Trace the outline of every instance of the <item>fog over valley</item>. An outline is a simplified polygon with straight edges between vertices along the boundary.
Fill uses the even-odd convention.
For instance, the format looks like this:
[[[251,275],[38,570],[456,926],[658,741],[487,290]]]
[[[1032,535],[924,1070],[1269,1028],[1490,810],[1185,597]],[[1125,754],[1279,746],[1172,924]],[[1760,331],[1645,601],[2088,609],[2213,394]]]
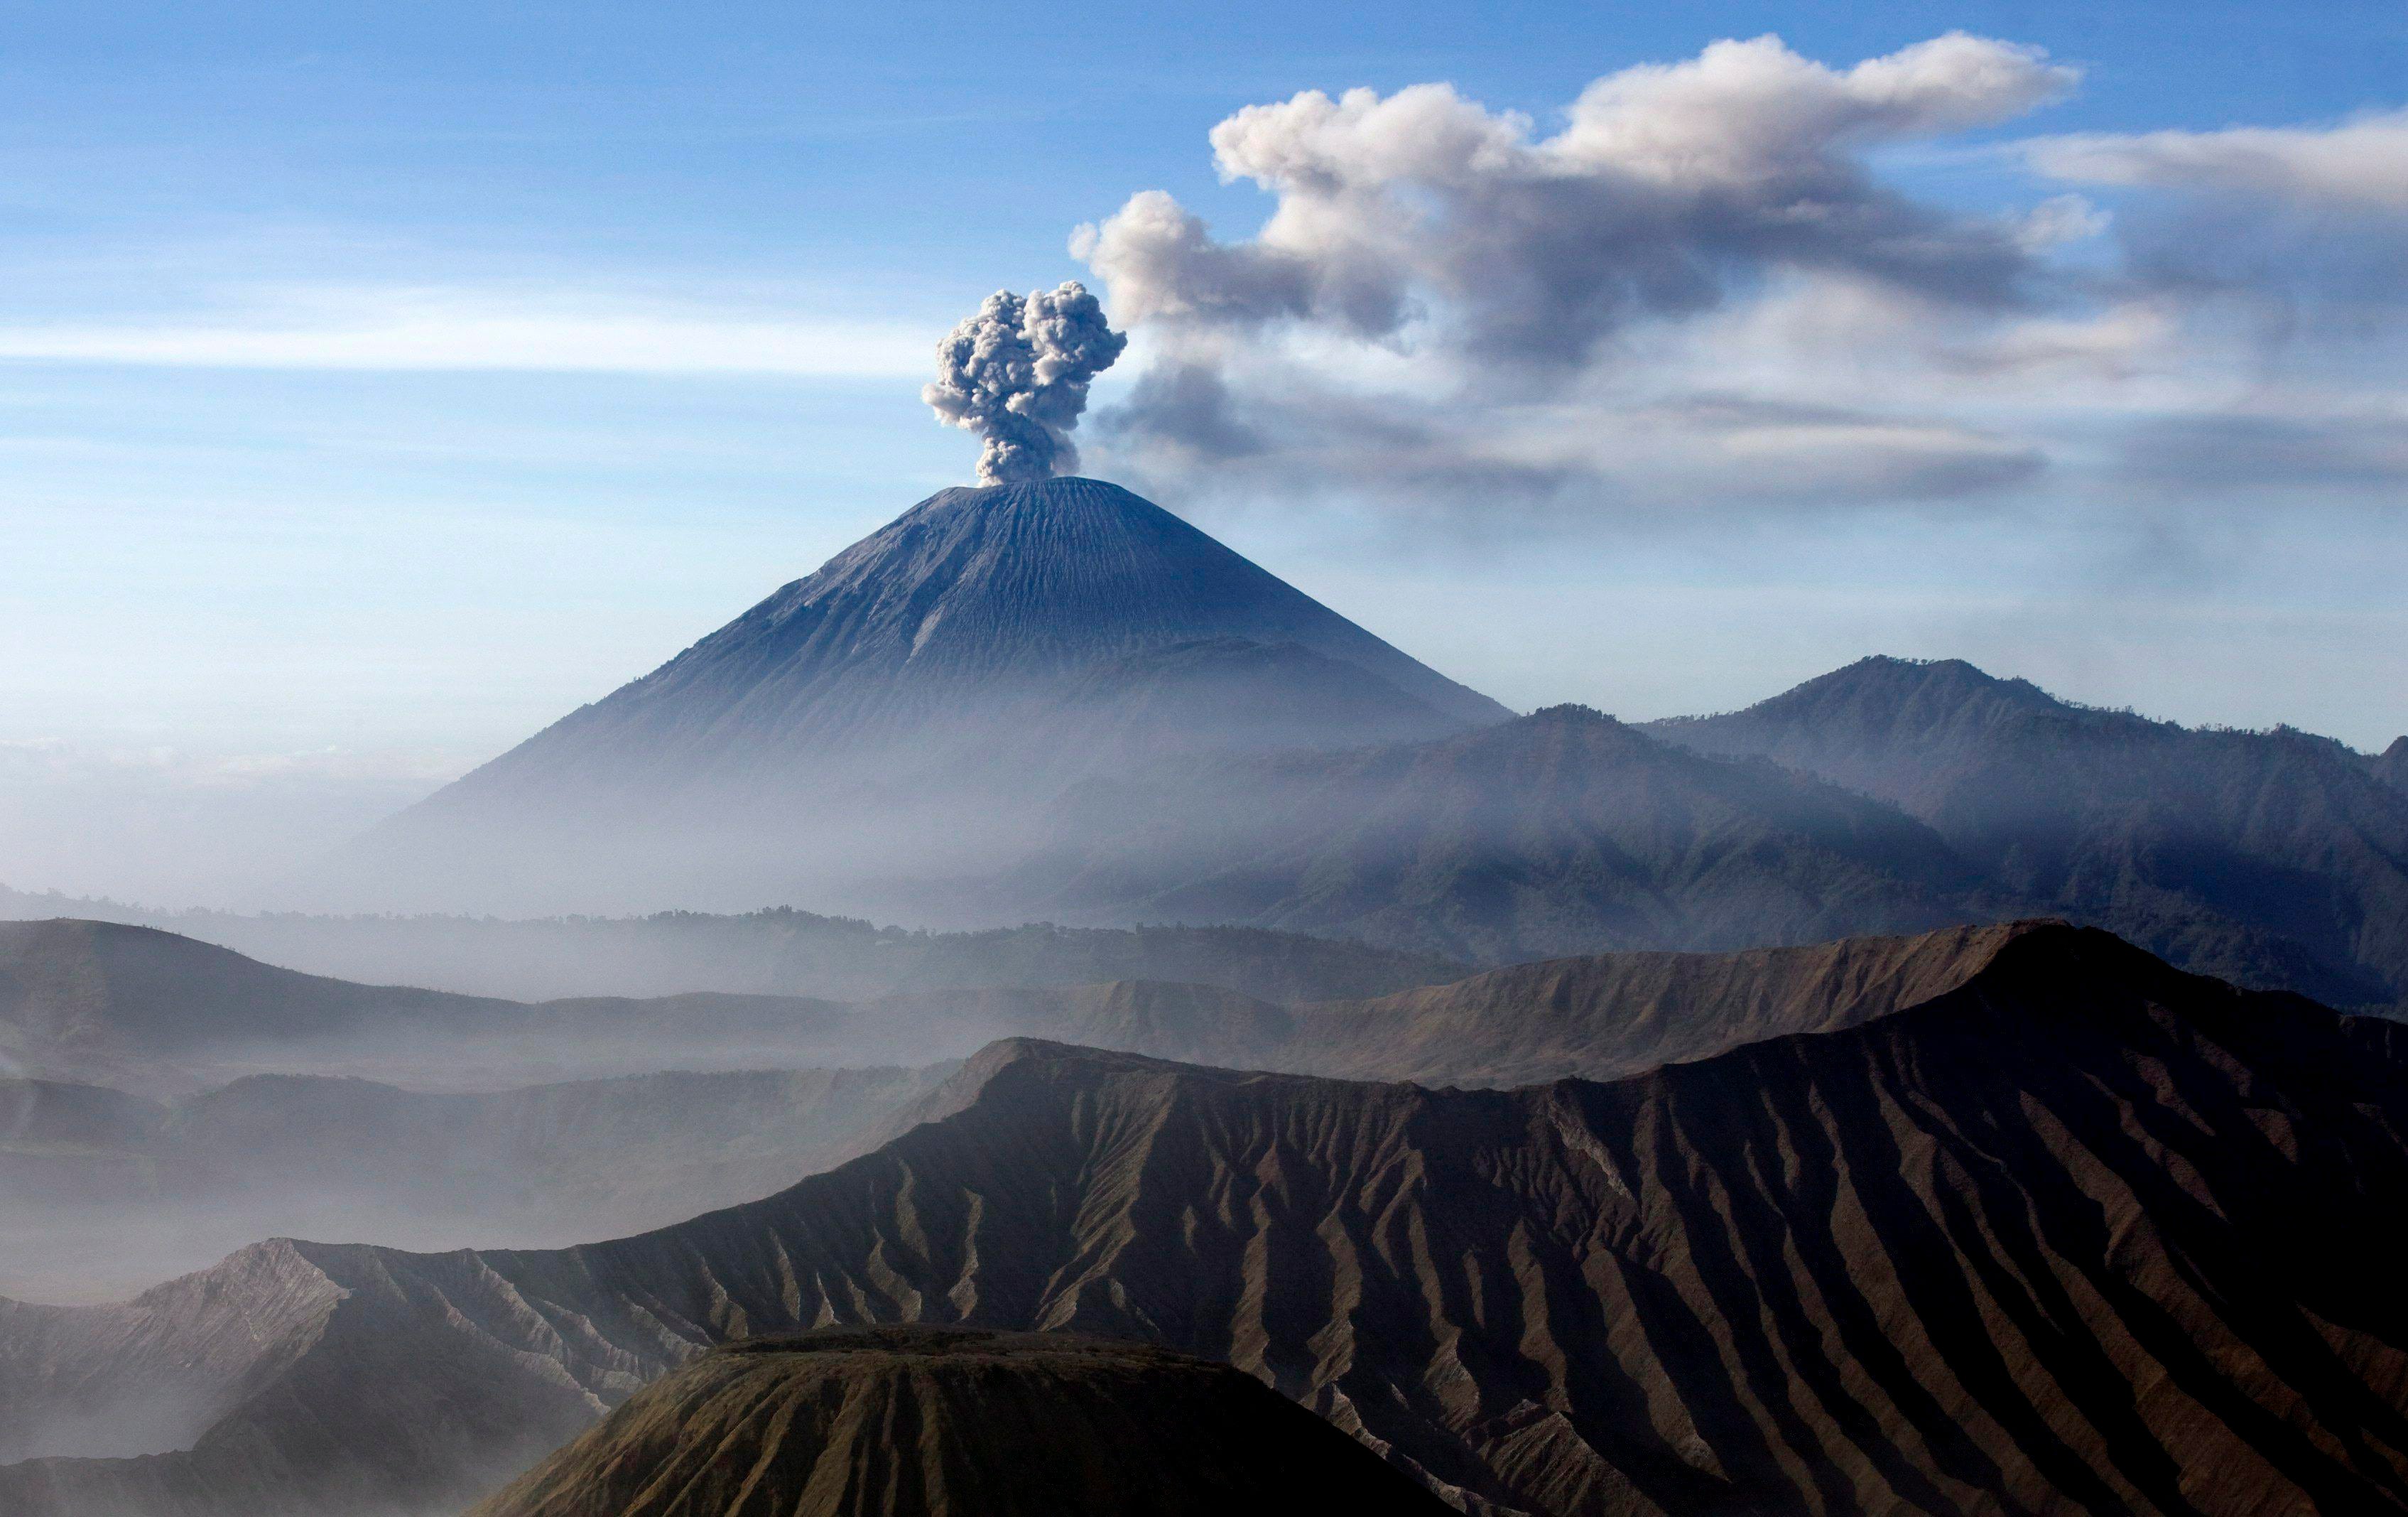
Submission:
[[[2408,1517],[2408,1309],[2394,1236],[2408,1192],[2408,15],[2355,4],[2186,18],[2045,0],[2001,22],[1956,7],[1185,7],[865,10],[156,6],[28,17],[10,30],[0,322],[0,1517],[1332,1517],[1362,1511],[1496,1517]]]

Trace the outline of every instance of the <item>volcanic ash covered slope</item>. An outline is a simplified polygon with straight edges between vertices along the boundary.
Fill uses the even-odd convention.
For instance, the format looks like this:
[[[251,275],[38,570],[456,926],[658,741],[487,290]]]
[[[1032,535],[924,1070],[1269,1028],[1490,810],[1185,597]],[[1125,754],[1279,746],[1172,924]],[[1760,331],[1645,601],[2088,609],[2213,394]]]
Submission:
[[[1158,506],[1102,481],[1062,479],[939,493],[644,676],[578,710],[380,828],[336,865],[320,887],[461,903],[480,868],[511,884],[498,898],[522,913],[530,900],[696,904],[722,898],[849,899],[894,871],[920,882],[909,897],[924,916],[929,883],[963,872],[972,839],[1008,860],[1026,851],[1016,813],[1087,778],[1173,757],[1429,738],[1507,718],[1506,709],[1429,669]],[[913,851],[921,833],[941,834],[943,846]]]
[[[2186,975],[2101,932],[2057,927],[1935,944],[1947,964],[1887,963],[1889,1014],[1828,1033],[1779,1037],[1617,1081],[1472,1091],[1220,1071],[1024,1041],[988,1049],[922,1124],[875,1152],[767,1199],[638,1237],[564,1250],[415,1255],[372,1248],[277,1243],[120,1308],[0,1311],[0,1410],[58,1403],[95,1412],[171,1373],[209,1409],[191,1451],[148,1460],[40,1461],[0,1469],[0,1510],[31,1513],[309,1513],[466,1503],[706,1346],[836,1323],[909,1321],[1138,1336],[1254,1373],[1472,1512],[1555,1514],[2132,1512],[2209,1517],[2408,1511],[2408,1312],[2391,1235],[2408,1181],[2408,1027]]]
[[[1140,1345],[1060,1335],[888,1326],[747,1342],[704,1355],[657,1382],[471,1513],[470,1517],[658,1517],[699,1513],[797,1517],[1324,1517],[1360,1511],[1390,1517],[1443,1517],[1449,1509],[1352,1439],[1241,1371]]]

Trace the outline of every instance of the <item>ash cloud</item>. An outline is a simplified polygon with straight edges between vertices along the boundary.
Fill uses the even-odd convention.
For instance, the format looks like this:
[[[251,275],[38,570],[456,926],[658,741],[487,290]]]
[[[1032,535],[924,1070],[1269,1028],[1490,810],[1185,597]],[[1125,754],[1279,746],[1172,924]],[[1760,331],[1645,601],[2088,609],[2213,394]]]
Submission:
[[[1887,508],[2127,510],[2115,462],[2139,428],[2191,422],[2211,432],[2241,397],[2288,414],[2398,413],[2397,387],[2376,349],[2408,320],[2397,254],[2405,112],[2374,112],[2328,126],[1962,142],[2066,96],[2080,75],[2035,48],[1955,32],[1850,65],[1808,59],[1772,36],[1716,42],[1688,59],[1620,70],[1589,83],[1549,127],[1434,81],[1392,92],[1305,93],[1237,110],[1210,134],[1220,177],[1263,190],[1269,214],[1251,234],[1221,235],[1168,193],[1145,191],[1071,239],[1151,359],[1125,400],[1097,417],[1096,446],[1114,476],[1207,509],[1307,497],[1384,519],[1468,513],[1542,524]],[[2028,176],[1986,209],[1932,188],[1966,163]],[[2232,495],[2230,480],[2196,478],[2200,504]]]
[[[1037,290],[1024,297],[1005,289],[988,297],[976,315],[962,322],[938,345],[939,378],[923,389],[924,398],[946,424],[981,434],[984,441],[978,466],[978,480],[985,485],[1038,481],[1076,468],[1078,455],[1069,438],[1086,406],[1090,382],[1120,356],[1127,338],[1111,328],[1096,297],[1076,282],[1066,282],[1052,291]]]

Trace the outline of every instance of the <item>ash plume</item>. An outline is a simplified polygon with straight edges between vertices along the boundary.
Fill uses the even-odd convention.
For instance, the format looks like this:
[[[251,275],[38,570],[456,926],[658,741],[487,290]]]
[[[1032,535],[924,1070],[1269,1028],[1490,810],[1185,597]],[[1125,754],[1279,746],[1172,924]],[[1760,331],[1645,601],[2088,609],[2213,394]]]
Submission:
[[[1037,290],[1025,296],[999,290],[938,345],[939,377],[922,394],[942,422],[981,434],[985,441],[976,472],[982,484],[1036,482],[1076,467],[1077,454],[1068,436],[1085,409],[1090,381],[1118,358],[1127,339],[1110,328],[1097,299],[1077,282],[1067,282],[1052,291]]]

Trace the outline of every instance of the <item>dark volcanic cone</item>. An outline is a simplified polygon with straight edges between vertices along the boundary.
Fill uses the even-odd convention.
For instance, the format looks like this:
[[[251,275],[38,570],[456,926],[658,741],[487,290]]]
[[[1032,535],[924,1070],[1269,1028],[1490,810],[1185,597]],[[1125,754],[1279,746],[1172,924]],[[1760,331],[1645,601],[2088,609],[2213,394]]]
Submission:
[[[1145,1346],[1052,1334],[882,1326],[742,1343],[704,1355],[648,1389],[478,1508],[470,1517],[645,1517],[672,1513],[774,1513],[781,1517],[1081,1517],[1375,1512],[1410,1517],[1449,1510],[1346,1436],[1243,1372]]]
[[[1096,775],[1120,775],[1174,757],[1293,748],[1329,749],[1442,736],[1509,718],[1507,709],[1440,674],[1162,508],[1099,480],[1056,479],[938,493],[649,673],[561,720],[374,831],[310,886],[310,899],[525,912],[815,901],[926,920],[927,880],[978,873],[977,855],[1025,856],[1020,814]],[[966,914],[980,922],[1025,914],[1018,904]]]

